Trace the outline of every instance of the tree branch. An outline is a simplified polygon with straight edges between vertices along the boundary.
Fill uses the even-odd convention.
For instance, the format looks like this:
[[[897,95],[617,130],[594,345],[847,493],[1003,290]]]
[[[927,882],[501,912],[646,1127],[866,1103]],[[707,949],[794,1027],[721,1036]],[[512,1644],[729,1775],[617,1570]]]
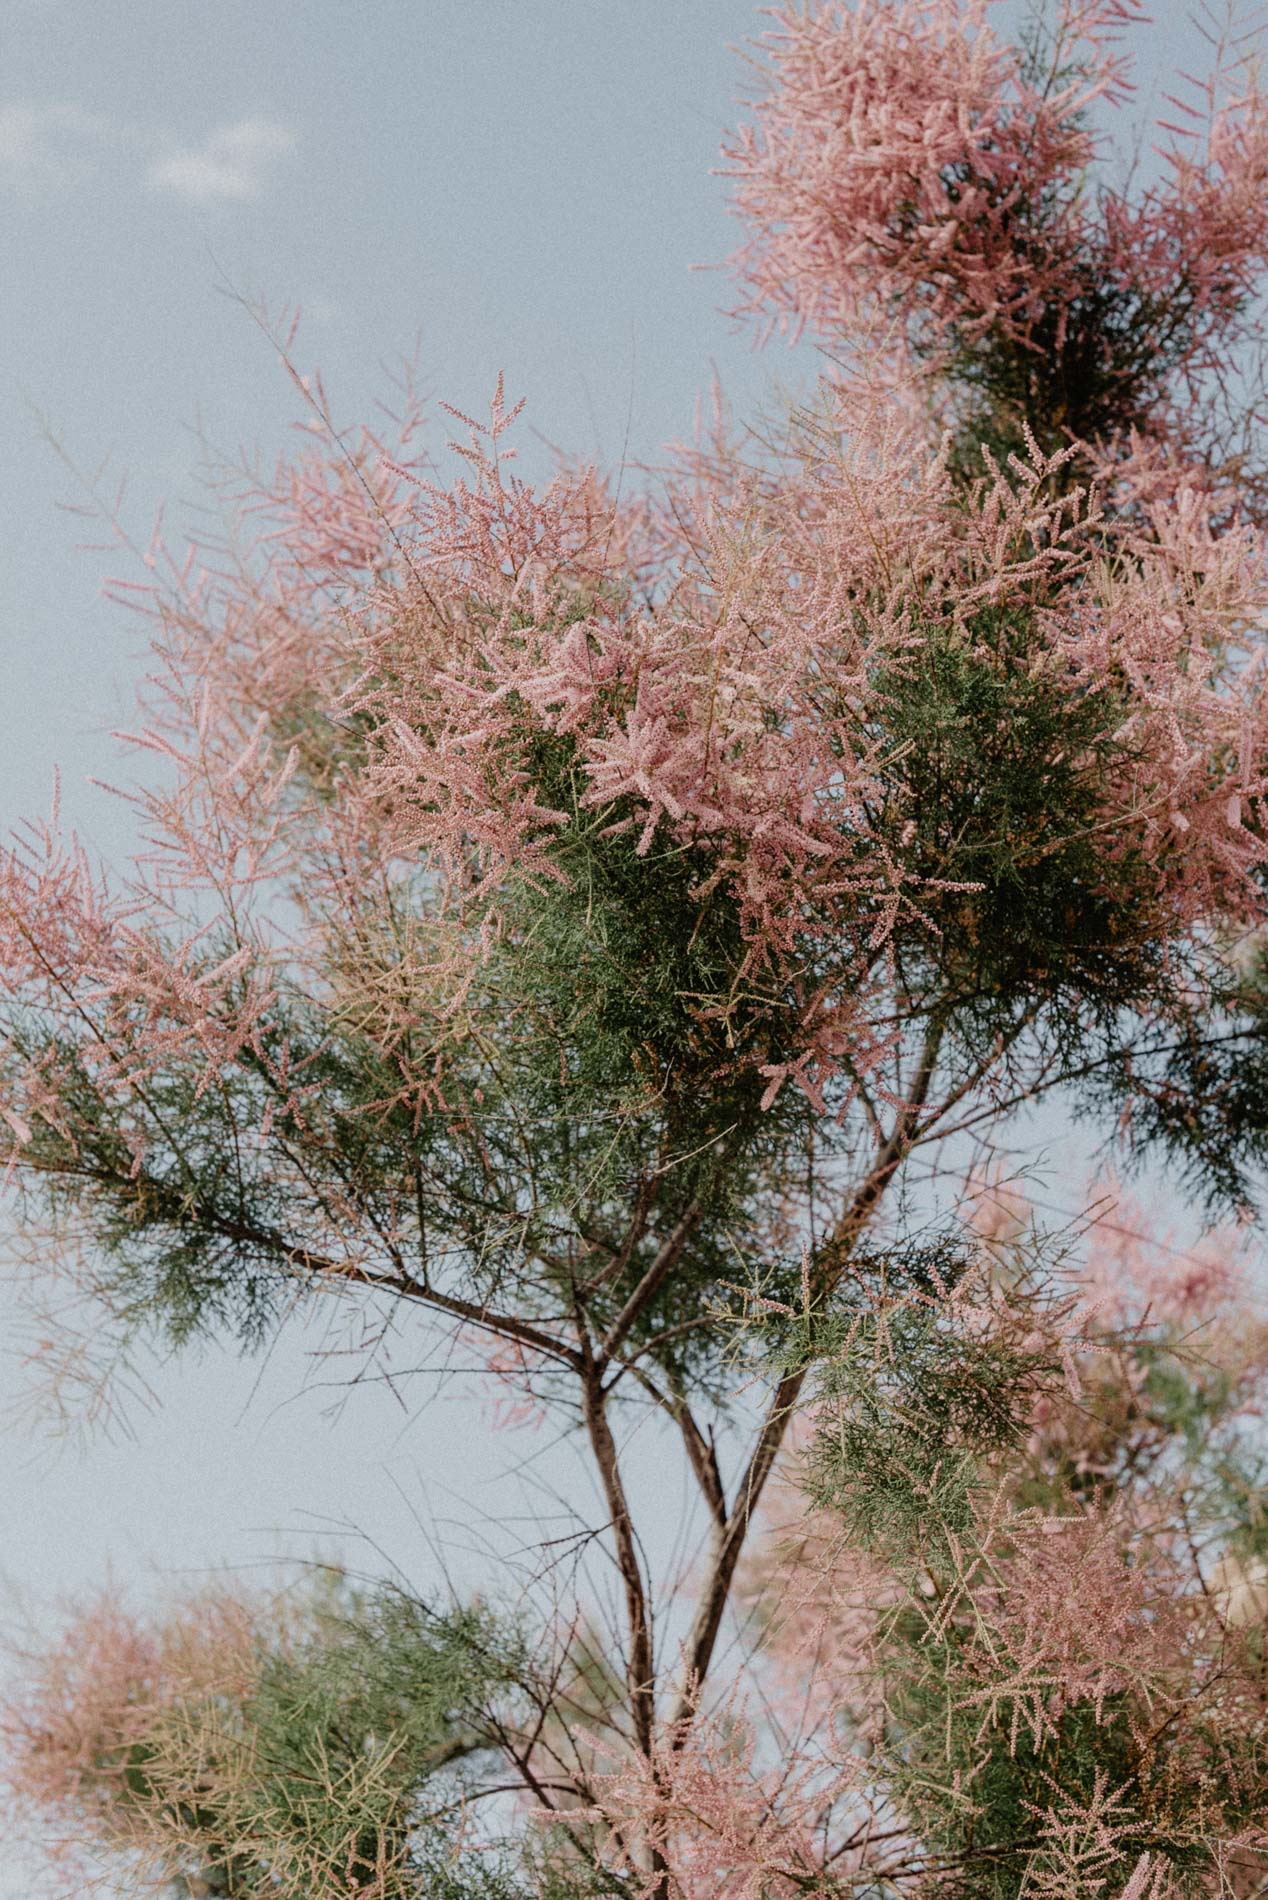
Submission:
[[[653,1298],[680,1255],[686,1242],[701,1216],[701,1206],[694,1201],[662,1245],[610,1328],[600,1347],[597,1362],[601,1371],[620,1348],[641,1313]]]
[[[573,1347],[517,1317],[493,1312],[488,1307],[444,1292],[401,1271],[393,1275],[376,1273],[351,1261],[340,1262],[290,1241],[274,1231],[247,1220],[226,1217],[195,1194],[184,1195],[151,1175],[123,1176],[90,1167],[45,1169],[28,1162],[27,1168],[60,1174],[80,1174],[140,1198],[143,1194],[169,1224],[183,1228],[198,1226],[238,1245],[253,1247],[316,1278],[342,1280],[372,1289],[392,1292],[514,1341],[559,1362],[580,1369],[582,1356]]]
[[[624,1586],[630,1639],[626,1673],[631,1712],[637,1746],[646,1759],[651,1757],[655,1722],[654,1656],[647,1598],[632,1519],[620,1471],[617,1451],[607,1416],[601,1368],[593,1356],[584,1329],[579,1327],[582,1343],[580,1368],[583,1417],[600,1476],[615,1538],[617,1562]]]
[[[715,1531],[712,1558],[687,1647],[687,1668],[674,1717],[674,1747],[683,1746],[713,1655],[735,1572],[751,1524],[806,1378],[805,1367],[786,1373],[779,1381],[735,1497],[729,1521]],[[939,1015],[928,1026],[910,1098],[899,1113],[876,1162],[812,1260],[810,1294],[816,1304],[829,1297],[839,1283],[854,1246],[914,1142],[916,1120],[928,1095],[945,1027]]]

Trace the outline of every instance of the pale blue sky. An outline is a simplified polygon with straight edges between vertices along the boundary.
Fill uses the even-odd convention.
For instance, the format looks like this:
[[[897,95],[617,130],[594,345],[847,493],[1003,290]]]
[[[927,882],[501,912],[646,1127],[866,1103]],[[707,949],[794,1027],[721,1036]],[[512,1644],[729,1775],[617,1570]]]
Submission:
[[[117,769],[107,730],[128,714],[129,683],[143,665],[144,631],[97,592],[108,557],[75,551],[83,528],[57,504],[77,499],[70,476],[39,438],[33,405],[79,465],[128,475],[127,519],[144,536],[157,503],[197,504],[198,430],[220,451],[277,446],[297,412],[292,392],[262,338],[224,288],[307,312],[299,353],[322,366],[339,416],[356,420],[419,335],[422,387],[467,409],[482,409],[499,370],[542,436],[608,461],[654,458],[665,439],[685,434],[715,366],[741,414],[752,414],[776,375],[805,381],[812,353],[755,355],[723,315],[727,280],[691,267],[721,261],[735,240],[722,181],[708,176],[744,70],[728,49],[757,24],[747,0],[217,0],[2,0],[0,31],[0,638],[8,714],[0,757],[0,825],[46,805],[54,763],[64,768],[68,808],[107,849],[118,849],[126,827],[84,780]],[[503,1515],[503,1547],[530,1541],[554,1506],[531,1469],[508,1483],[495,1475],[528,1445],[482,1432],[475,1403],[453,1401],[417,1420],[423,1382],[408,1387],[406,1410],[382,1387],[354,1394],[340,1421],[324,1419],[317,1331],[287,1339],[263,1370],[215,1352],[152,1372],[162,1410],[132,1414],[136,1436],[58,1447],[46,1432],[13,1440],[0,1479],[0,1571],[38,1606],[114,1572],[122,1580],[335,1542],[341,1523],[364,1529],[419,1582],[436,1571],[403,1499],[451,1520],[468,1577],[489,1568],[466,1531],[485,1503]],[[566,1450],[548,1457],[539,1480],[575,1492],[579,1470]],[[12,1330],[0,1363],[0,1396],[19,1389]],[[1165,4],[1145,50],[1155,57],[1179,25]],[[545,467],[546,450],[524,434],[526,462]],[[417,1358],[417,1338],[401,1341],[398,1364]]]

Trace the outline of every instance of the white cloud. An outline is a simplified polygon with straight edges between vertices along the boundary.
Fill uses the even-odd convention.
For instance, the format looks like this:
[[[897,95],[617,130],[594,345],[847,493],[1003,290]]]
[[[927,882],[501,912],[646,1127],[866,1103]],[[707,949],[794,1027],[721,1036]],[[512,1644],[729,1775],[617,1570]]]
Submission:
[[[295,138],[283,125],[266,118],[241,119],[215,128],[200,144],[185,144],[172,137],[87,111],[72,101],[17,101],[0,104],[0,182],[24,191],[64,187],[84,178],[110,157],[143,167],[140,177],[152,189],[199,204],[244,202],[258,197],[273,164],[294,148]]]
[[[146,177],[153,188],[197,202],[244,201],[257,197],[271,164],[294,148],[294,136],[281,125],[267,119],[248,119],[229,124],[212,132],[200,146],[178,149],[153,159]]]
[[[30,176],[61,171],[67,163],[83,155],[85,147],[121,146],[136,147],[139,135],[131,128],[103,116],[86,111],[71,101],[40,101],[15,101],[0,106],[0,172]]]
[[[17,170],[27,170],[38,162],[43,147],[42,128],[38,109],[28,105],[10,104],[0,108],[0,166]]]

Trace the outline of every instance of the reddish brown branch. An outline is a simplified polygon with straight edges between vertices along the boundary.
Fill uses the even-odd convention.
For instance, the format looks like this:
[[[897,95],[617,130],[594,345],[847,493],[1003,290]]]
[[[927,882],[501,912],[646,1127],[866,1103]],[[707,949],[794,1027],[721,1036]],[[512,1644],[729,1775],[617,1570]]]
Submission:
[[[674,1718],[675,1747],[682,1746],[711,1662],[738,1563],[751,1524],[805,1382],[805,1367],[786,1373],[779,1381],[735,1496],[729,1520],[716,1528],[708,1573],[687,1647],[686,1673]],[[814,1256],[810,1277],[810,1298],[817,1305],[830,1296],[839,1283],[854,1246],[912,1146],[919,1112],[928,1096],[944,1028],[937,1018],[929,1026],[912,1090],[871,1170]]]
[[[600,1367],[590,1354],[583,1333],[582,1396],[583,1417],[600,1476],[616,1548],[617,1563],[624,1586],[629,1637],[626,1675],[636,1742],[644,1756],[651,1758],[655,1721],[655,1685],[653,1645],[647,1598],[631,1515],[622,1479],[617,1451],[606,1412],[606,1400]]]

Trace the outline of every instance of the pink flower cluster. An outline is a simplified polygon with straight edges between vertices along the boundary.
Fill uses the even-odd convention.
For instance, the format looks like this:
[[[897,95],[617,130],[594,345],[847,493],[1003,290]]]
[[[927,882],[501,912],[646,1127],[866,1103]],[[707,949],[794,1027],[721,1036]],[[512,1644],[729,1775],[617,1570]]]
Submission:
[[[1029,207],[1088,163],[1096,146],[1081,117],[1095,98],[1114,95],[1121,82],[1120,62],[1101,49],[1087,72],[1051,85],[1025,74],[1017,49],[995,37],[986,19],[988,0],[939,0],[896,6],[885,0],[862,0],[861,5],[771,10],[776,23],[764,41],[775,83],[727,151],[728,175],[737,179],[736,206],[755,231],[737,261],[753,307],[801,327],[841,329],[872,301],[922,312],[939,325],[954,318],[979,331],[997,321],[1022,334],[1054,287],[1017,244]],[[1059,30],[1061,47],[1134,17],[1135,7],[1113,0],[1098,8],[1067,9]]]
[[[471,471],[452,486],[361,487],[309,466],[260,493],[262,568],[181,570],[156,600],[159,663],[138,743],[161,761],[167,778],[135,797],[147,837],[130,884],[113,897],[82,855],[47,832],[13,845],[0,868],[0,937],[7,985],[74,1023],[89,1011],[88,1061],[137,1082],[177,1054],[197,1054],[209,1079],[250,1046],[258,1064],[280,977],[300,976],[404,1061],[402,1093],[413,1100],[437,1088],[447,1029],[504,923],[498,896],[506,878],[566,879],[559,845],[587,827],[628,837],[636,853],[686,853],[702,908],[717,891],[735,905],[746,949],[731,984],[763,1031],[768,1097],[793,1080],[818,1103],[833,1076],[879,1071],[889,1042],[879,995],[895,930],[926,931],[929,900],[957,885],[915,858],[916,815],[891,767],[886,696],[933,638],[973,644],[976,615],[1023,612],[1034,627],[1028,663],[1038,685],[1111,693],[1117,768],[1101,772],[1095,828],[1108,880],[1124,857],[1153,867],[1152,932],[1164,944],[1197,928],[1260,923],[1268,728],[1260,631],[1266,594],[1261,551],[1249,528],[1217,528],[1203,492],[1185,485],[1107,553],[1095,501],[1053,493],[1060,460],[1034,450],[964,496],[910,410],[838,390],[826,424],[794,441],[776,471],[721,445],[686,458],[661,499],[618,508],[592,470],[566,471],[539,490],[513,476],[500,389],[488,428],[465,449]],[[31,1076],[5,1105],[25,1123],[44,1107]],[[293,1105],[302,1079],[290,1072],[273,1092]],[[700,999],[701,1014],[726,1015],[726,996]]]
[[[1075,334],[1087,368],[1122,384],[1130,411],[1118,433],[1141,427],[1175,448],[1211,429],[1209,409],[1250,335],[1250,301],[1268,255],[1268,118],[1254,68],[1238,48],[1219,48],[1216,71],[1160,125],[1155,182],[1124,189],[1096,172],[1116,116],[1132,92],[1122,31],[1147,19],[1136,0],[1063,0],[1048,38],[1024,54],[995,36],[988,21],[989,0],[863,0],[852,6],[833,1],[806,8],[778,7],[762,44],[769,88],[724,152],[737,210],[751,233],[734,260],[746,294],[741,309],[799,333],[805,326],[847,343],[868,318],[937,366],[983,343],[1029,355],[1037,378],[1051,375]],[[1137,336],[1116,364],[1110,328]],[[1098,307],[1115,311],[1114,324],[1096,333]]]

